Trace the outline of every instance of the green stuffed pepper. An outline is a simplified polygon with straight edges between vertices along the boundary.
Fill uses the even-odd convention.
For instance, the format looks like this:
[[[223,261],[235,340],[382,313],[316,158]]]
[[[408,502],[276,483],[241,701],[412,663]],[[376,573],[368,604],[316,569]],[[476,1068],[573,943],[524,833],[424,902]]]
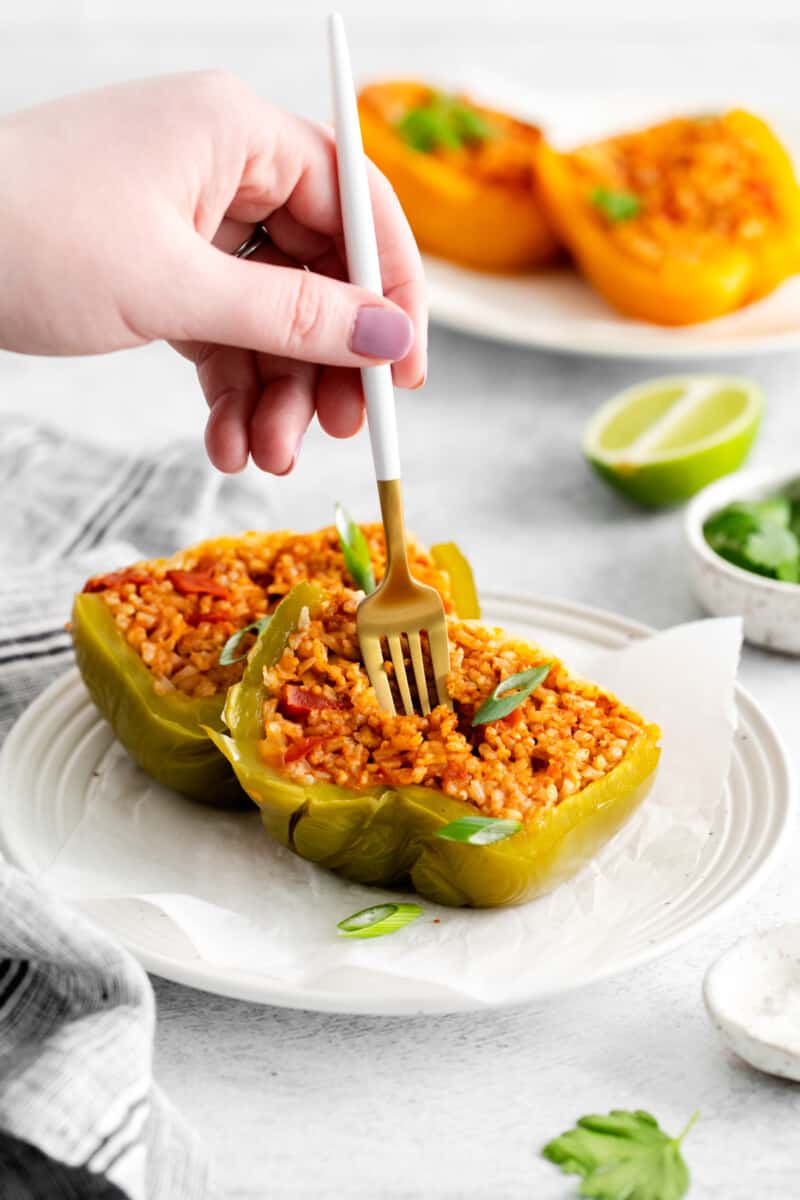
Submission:
[[[309,534],[278,531],[212,539],[177,553],[172,558],[150,561],[92,579],[74,600],[71,628],[78,667],[94,703],[129,753],[155,780],[194,799],[224,808],[248,803],[228,763],[205,734],[204,727],[222,731],[222,710],[228,688],[240,679],[256,622],[262,622],[299,578],[314,578],[328,586],[350,581],[339,536],[333,527]],[[449,609],[477,616],[469,566],[452,543],[430,551],[412,542],[411,565],[419,578],[439,589]],[[379,577],[385,564],[382,528],[373,524],[362,528],[362,544]]]
[[[243,677],[229,692],[223,714],[229,733],[207,732],[231,764],[244,790],[259,807],[267,833],[305,858],[362,884],[411,885],[419,894],[444,905],[485,907],[515,904],[546,892],[580,868],[621,826],[647,794],[657,766],[659,730],[592,685],[575,680],[553,659],[542,668],[542,652],[497,631],[454,619],[449,622],[453,665],[450,684],[454,712],[440,706],[428,717],[391,716],[379,710],[356,652],[353,593],[330,596],[308,582],[298,585],[281,604],[250,653]],[[476,726],[481,700],[513,667],[531,666],[547,679],[498,721]],[[491,845],[451,840],[445,830],[463,817],[501,817],[518,832]]]

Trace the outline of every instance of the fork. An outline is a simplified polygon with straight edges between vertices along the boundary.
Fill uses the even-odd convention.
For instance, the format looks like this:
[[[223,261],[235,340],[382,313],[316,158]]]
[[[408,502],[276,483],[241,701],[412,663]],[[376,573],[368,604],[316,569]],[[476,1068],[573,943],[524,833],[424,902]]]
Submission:
[[[450,663],[446,618],[439,592],[413,579],[408,563],[395,406],[391,367],[383,365],[361,369],[369,432],[386,540],[387,567],[379,588],[359,604],[356,617],[362,660],[382,708],[394,715],[398,698],[406,715],[430,713],[432,702],[453,707],[446,687]],[[380,265],[349,53],[341,14],[330,16],[329,37],[338,177],[348,269],[351,282],[382,296]],[[409,680],[407,661],[414,670]]]

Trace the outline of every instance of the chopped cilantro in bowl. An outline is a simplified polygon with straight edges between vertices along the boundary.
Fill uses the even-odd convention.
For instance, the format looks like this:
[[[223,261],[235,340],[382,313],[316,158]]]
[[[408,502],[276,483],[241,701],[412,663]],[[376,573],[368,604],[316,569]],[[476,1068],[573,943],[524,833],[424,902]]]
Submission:
[[[777,495],[765,500],[732,502],[706,519],[703,525],[703,534],[707,543],[715,553],[740,568],[781,582],[796,584],[800,583],[800,500],[783,495]]]
[[[689,570],[692,588],[702,608],[713,617],[740,617],[745,641],[775,651],[800,657],[800,464],[796,462],[738,472],[717,480],[696,494],[688,506],[685,518],[685,534],[689,552]]]

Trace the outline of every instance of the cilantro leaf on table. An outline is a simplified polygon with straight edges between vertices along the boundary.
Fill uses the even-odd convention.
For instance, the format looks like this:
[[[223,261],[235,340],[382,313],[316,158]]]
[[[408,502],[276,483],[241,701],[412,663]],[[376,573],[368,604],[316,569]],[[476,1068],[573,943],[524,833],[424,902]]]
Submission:
[[[681,1152],[681,1144],[699,1114],[695,1113],[682,1133],[674,1139],[662,1130],[653,1116],[645,1111],[612,1110],[608,1115],[590,1115],[580,1118],[575,1127],[549,1142],[542,1150],[543,1156],[567,1174],[582,1176],[579,1195],[597,1200],[681,1200],[688,1192],[690,1176]]]

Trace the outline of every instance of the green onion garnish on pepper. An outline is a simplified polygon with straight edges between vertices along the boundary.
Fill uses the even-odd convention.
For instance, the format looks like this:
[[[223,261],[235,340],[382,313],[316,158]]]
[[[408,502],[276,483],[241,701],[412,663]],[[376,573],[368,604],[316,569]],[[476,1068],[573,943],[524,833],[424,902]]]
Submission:
[[[501,681],[476,712],[472,721],[472,727],[502,719],[524,702],[534,689],[546,679],[553,663],[547,663],[515,674]]]
[[[422,915],[422,908],[414,903],[386,903],[361,910],[344,919],[336,925],[341,936],[363,938],[372,938],[394,933]]]
[[[353,520],[340,503],[335,505],[335,522],[347,570],[356,586],[367,594],[375,590],[375,579],[370,557],[369,546],[361,529]]]
[[[622,191],[618,191],[598,186],[591,194],[590,203],[610,221],[615,223],[628,220],[638,215],[642,209],[642,203],[639,197],[633,193]]]
[[[234,633],[226,642],[222,649],[219,659],[219,665],[226,666],[242,661],[247,658],[247,651],[237,654],[240,643],[246,634],[253,633],[257,636],[265,629],[271,619],[268,615],[251,623]]]
[[[435,93],[425,104],[409,109],[396,124],[398,135],[413,149],[422,153],[431,153],[439,148],[457,150],[465,145],[479,143],[492,137],[492,128],[479,112],[454,97]]]
[[[464,816],[448,824],[437,831],[435,836],[447,840],[476,845],[487,845],[504,840],[520,830],[523,826],[520,821],[509,819],[474,816]]]

